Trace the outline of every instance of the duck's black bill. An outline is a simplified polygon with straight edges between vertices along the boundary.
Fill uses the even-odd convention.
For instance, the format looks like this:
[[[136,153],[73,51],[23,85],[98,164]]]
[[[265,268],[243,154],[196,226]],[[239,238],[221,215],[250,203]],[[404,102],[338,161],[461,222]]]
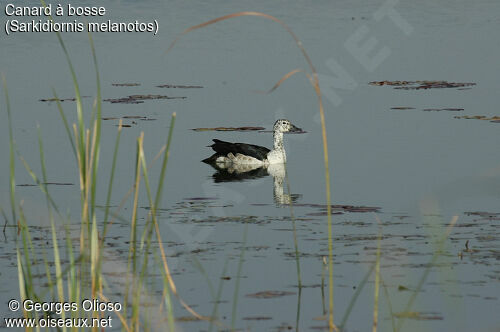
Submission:
[[[301,128],[297,127],[294,125],[292,125],[289,131],[290,132],[300,133],[304,132]]]

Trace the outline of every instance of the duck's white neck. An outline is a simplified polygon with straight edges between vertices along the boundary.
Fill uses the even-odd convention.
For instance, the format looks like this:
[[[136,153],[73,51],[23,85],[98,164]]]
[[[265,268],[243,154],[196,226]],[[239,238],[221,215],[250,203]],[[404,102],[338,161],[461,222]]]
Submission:
[[[273,149],[276,150],[283,150],[284,152],[283,137],[283,133],[279,131],[275,131],[273,135],[274,142]]]
[[[283,133],[275,130],[274,135],[274,141],[273,150],[267,154],[267,162],[271,164],[282,163],[286,162],[286,156],[284,147],[283,142]]]

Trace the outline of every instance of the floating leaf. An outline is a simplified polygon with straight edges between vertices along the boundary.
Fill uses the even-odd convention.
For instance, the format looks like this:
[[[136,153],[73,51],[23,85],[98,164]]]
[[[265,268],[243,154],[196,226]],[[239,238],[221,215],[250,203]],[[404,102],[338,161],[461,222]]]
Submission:
[[[289,295],[293,295],[295,294],[294,292],[282,291],[262,291],[252,294],[247,294],[246,297],[256,298],[263,299],[267,299],[272,298],[281,297]]]
[[[217,197],[188,197],[190,198],[185,198],[182,200],[191,201],[200,201],[213,200],[217,200]]]
[[[495,123],[500,123],[500,116],[495,116],[489,117],[480,115],[470,116],[464,115],[466,116],[456,116],[453,118],[460,119],[467,119],[482,120],[489,121]]]
[[[39,101],[44,102],[52,102],[57,101],[61,102],[68,101],[76,101],[76,98],[66,98],[62,99],[58,98],[47,98],[45,99],[39,99]],[[81,96],[81,98],[90,98],[90,96]]]
[[[128,87],[139,86],[142,84],[138,83],[113,83],[110,85],[117,87]]]
[[[197,131],[256,131],[266,129],[263,127],[262,127],[242,126],[244,127],[224,127],[204,128],[194,128],[190,130]]]
[[[44,185],[57,185],[62,186],[75,185],[72,183],[66,183],[50,182],[41,183]],[[34,186],[38,186],[38,184],[18,184],[15,186],[25,187]]]
[[[183,316],[175,318],[176,321],[181,322],[194,322],[202,320],[202,319],[199,318],[194,316]],[[205,318],[209,319],[208,317]]]
[[[162,85],[157,85],[158,88],[177,88],[184,89],[199,88],[203,88],[203,86],[193,85],[178,85],[168,84],[164,84]]]
[[[132,116],[114,117],[104,117],[100,119],[105,120],[111,120],[128,119],[137,119],[143,121],[153,121],[157,119],[153,118],[149,118],[145,116],[132,115]],[[133,122],[134,124],[136,123],[134,122]]]
[[[380,212],[380,207],[363,206],[343,205],[331,205],[332,214],[334,212],[344,212],[357,213],[376,212]],[[293,205],[296,206],[318,208],[326,211],[327,207],[325,204],[303,203],[298,203]]]
[[[500,212],[492,212],[478,211],[474,211],[472,212],[464,212],[465,215],[471,216],[471,215],[475,216],[479,216],[485,218],[494,218],[500,216]]]
[[[443,317],[438,315],[437,313],[431,313],[415,312],[411,312],[407,311],[409,312],[404,312],[394,313],[394,316],[398,318],[406,318],[418,320],[443,320]]]
[[[392,110],[411,110],[416,108],[413,107],[407,107],[401,106],[403,107],[391,107]]]
[[[463,82],[465,83],[459,82],[435,81],[374,81],[369,83],[370,85],[383,86],[385,85],[394,87],[394,89],[413,90],[427,89],[438,88],[461,88],[475,86],[477,83]]]
[[[465,109],[461,108],[425,108],[427,109],[423,109],[423,111],[462,111]]]
[[[241,319],[246,320],[272,320],[272,317],[264,316],[253,316],[251,317],[244,317]]]
[[[188,97],[182,96],[171,97],[164,95],[154,95],[148,94],[150,95],[133,95],[121,98],[111,99],[105,99],[103,100],[111,103],[115,103],[136,104],[142,103],[146,100],[170,99],[185,99]]]

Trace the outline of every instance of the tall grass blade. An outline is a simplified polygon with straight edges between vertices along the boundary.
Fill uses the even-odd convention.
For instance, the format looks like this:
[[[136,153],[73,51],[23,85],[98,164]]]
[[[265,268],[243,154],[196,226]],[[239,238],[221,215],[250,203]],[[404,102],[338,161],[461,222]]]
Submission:
[[[92,180],[91,189],[91,215],[94,216],[95,214],[95,202],[96,198],[97,178],[99,160],[100,150],[101,127],[102,115],[101,88],[99,71],[96,53],[91,33],[89,32],[88,34],[94,65],[96,76],[96,85],[97,89],[96,104],[96,112],[95,129],[95,147],[93,159],[93,162],[91,166],[92,172],[91,176]]]
[[[24,158],[19,152],[20,151],[16,151],[20,160],[23,164],[28,173],[31,177],[36,185],[38,185],[43,194],[44,194],[52,207],[60,216],[60,213],[57,206],[55,202],[48,191],[46,186],[43,180],[41,182],[38,178],[34,172]]]
[[[295,321],[296,326],[295,331],[298,332],[299,332],[300,328],[299,327],[300,318],[301,306],[301,301],[302,287],[299,287],[298,290],[297,302],[296,317],[296,323]]]
[[[20,298],[21,302],[23,302],[27,299],[26,288],[24,273],[24,271],[21,259],[21,255],[19,249],[20,248],[16,248],[17,261],[18,271],[18,278],[19,284]],[[23,314],[25,318],[26,316],[26,311],[23,310]]]
[[[56,273],[56,283],[58,295],[58,301],[61,303],[65,301],[64,291],[63,284],[63,275],[61,266],[61,262],[57,237],[55,225],[53,220],[51,220],[52,243],[53,247],[54,255],[54,262]],[[65,314],[64,309],[61,313],[61,318],[65,319]],[[64,327],[62,331],[66,331],[66,327]]]
[[[75,160],[77,158],[77,154],[75,145],[72,134],[71,133],[70,127],[66,117],[60,100],[55,90],[53,88],[53,93],[57,106],[59,112],[69,140],[71,144],[73,152],[75,156]]]
[[[266,91],[259,91],[261,90],[255,91],[259,93],[269,94],[276,90],[281,84],[287,80],[292,76],[298,73],[304,73],[309,79],[312,83],[312,79],[310,75],[302,69],[294,69],[286,74],[270,89]]]
[[[129,275],[131,275],[133,279],[132,281],[133,289],[134,290],[138,287],[136,279],[137,271],[137,216],[138,200],[139,188],[141,176],[141,161],[139,156],[140,144],[142,136],[138,138],[136,153],[136,159],[133,205],[132,212],[131,229],[128,264],[127,271],[133,271],[127,274],[125,298],[124,303],[124,314],[127,314],[128,299],[130,291],[130,281]],[[137,323],[139,313],[138,307],[134,301],[132,308],[132,319],[131,323],[132,329]]]
[[[65,55],[70,71],[72,78],[73,84],[75,91],[75,95],[77,110],[77,115],[79,130],[79,134],[77,137],[80,143],[80,155],[83,156],[84,154],[84,148],[83,144],[84,140],[84,124],[82,106],[82,101],[79,87],[74,69],[68,52],[61,35],[57,30],[56,35],[58,39],[60,45]],[[44,7],[48,7],[47,6],[44,0],[39,0]],[[83,160],[79,161],[83,164],[79,167],[83,168],[84,166]],[[53,16],[49,16],[50,20],[54,22]]]
[[[159,206],[162,194],[164,180],[165,176],[166,168],[169,158],[170,154],[170,148],[173,135],[173,131],[175,124],[176,116],[176,112],[172,113],[169,131],[166,145],[166,149],[163,160],[157,188],[154,206],[156,210]]]
[[[167,306],[168,323],[171,331],[175,330],[173,309],[171,302],[169,288],[176,294],[175,286],[172,279],[168,266],[158,225],[157,219],[156,206],[151,193],[151,189],[149,181],[148,170],[141,139],[141,142],[139,152],[139,158],[141,162],[145,187],[151,210],[150,211],[153,226],[156,232],[162,260],[164,277],[168,282],[163,283],[166,288],[167,292],[165,293]],[[163,182],[161,178],[165,175],[166,159],[168,160],[169,149],[167,148],[161,173],[159,182]],[[171,126],[169,137],[169,143],[170,143],[172,128]],[[145,256],[147,262],[148,249],[146,249]],[[141,132],[141,137],[142,139],[145,133]],[[175,112],[172,118],[175,119]],[[148,248],[150,243],[148,240]],[[147,263],[143,265],[146,266]]]
[[[213,285],[206,271],[203,266],[196,257],[193,254],[192,258],[191,263],[193,267],[197,269],[202,276],[206,279],[209,291],[212,299],[215,300],[216,296],[216,293]]]
[[[29,234],[29,232],[24,215],[22,207],[23,201],[21,201],[19,208],[19,226],[21,230],[22,246],[24,257],[24,282],[26,286],[26,295],[31,298],[34,294],[33,287],[33,275],[31,271],[32,263],[31,256],[34,256],[33,248]]]
[[[107,232],[109,209],[111,198],[112,190],[117,158],[119,146],[121,136],[123,119],[120,119],[118,127],[117,137],[116,138],[111,169],[109,179],[108,187],[104,216],[103,233],[102,231],[103,242]]]
[[[11,111],[6,79],[4,75],[2,74],[3,87],[4,91],[7,113],[8,117],[9,133],[9,173],[10,197],[11,205],[12,221],[14,225],[17,221],[16,214],[15,191],[15,157],[14,159],[15,142],[13,136],[13,129]]]
[[[92,286],[91,290],[92,298],[96,298],[98,290],[100,290],[100,279],[98,271],[99,271],[98,265],[99,263],[100,252],[98,236],[97,223],[95,216],[94,215],[92,223],[91,237],[90,244],[91,242],[90,252],[91,274]]]
[[[54,256],[54,262],[56,273],[56,278],[57,298],[60,303],[64,302],[63,276],[62,273],[58,242],[55,229],[55,224],[51,206],[51,200],[46,183],[48,182],[45,161],[43,142],[39,125],[37,123],[38,140],[40,156],[40,161],[43,181],[42,186],[42,191],[46,192],[47,207],[49,215],[49,219],[51,224],[52,237],[52,241]],[[45,261],[45,264],[47,271],[49,287],[52,289],[52,282],[50,279],[50,270],[48,262]],[[64,319],[66,314],[63,310],[61,313],[61,318]],[[64,326],[62,331],[66,331],[66,327]]]

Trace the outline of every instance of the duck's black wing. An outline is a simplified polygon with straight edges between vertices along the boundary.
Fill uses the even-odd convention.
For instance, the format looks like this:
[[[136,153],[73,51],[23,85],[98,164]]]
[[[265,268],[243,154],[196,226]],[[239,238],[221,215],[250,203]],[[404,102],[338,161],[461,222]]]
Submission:
[[[212,163],[220,156],[225,156],[229,153],[233,153],[234,156],[238,153],[248,156],[253,157],[260,160],[264,160],[267,156],[270,151],[268,148],[256,145],[249,144],[243,143],[234,143],[223,141],[217,139],[213,139],[214,144],[210,145],[210,146],[216,153],[210,157],[202,161],[208,163]]]

